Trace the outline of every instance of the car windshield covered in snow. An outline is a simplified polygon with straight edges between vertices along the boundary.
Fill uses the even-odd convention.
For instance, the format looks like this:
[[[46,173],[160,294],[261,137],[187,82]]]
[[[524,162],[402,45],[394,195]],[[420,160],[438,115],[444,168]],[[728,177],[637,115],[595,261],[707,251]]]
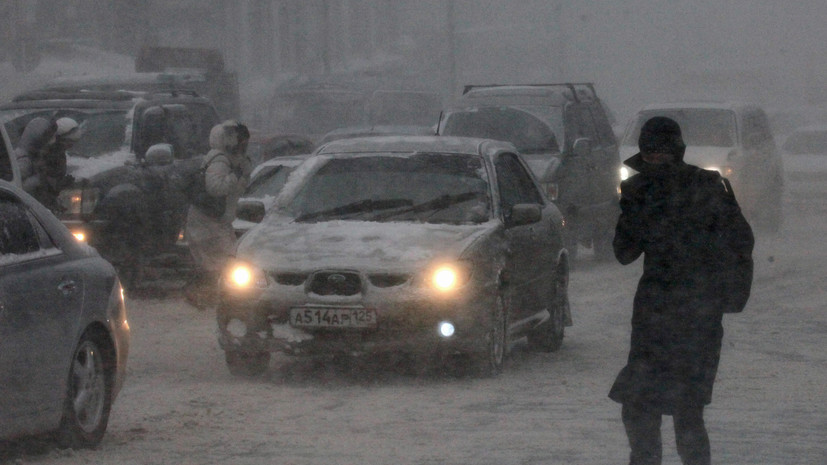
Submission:
[[[306,172],[295,194],[286,206],[286,210],[300,222],[311,222],[331,220],[350,220],[387,222],[396,221],[460,224],[486,222],[491,216],[491,197],[487,172],[481,156],[435,153],[418,153],[413,155],[385,154],[328,156],[318,156],[315,169]]]
[[[642,125],[653,116],[665,116],[675,120],[680,126],[683,138],[686,144],[692,146],[731,147],[736,145],[736,121],[735,114],[732,110],[698,108],[696,109],[658,110],[644,111],[640,113],[633,129],[625,137],[623,145],[629,145],[636,146]]]

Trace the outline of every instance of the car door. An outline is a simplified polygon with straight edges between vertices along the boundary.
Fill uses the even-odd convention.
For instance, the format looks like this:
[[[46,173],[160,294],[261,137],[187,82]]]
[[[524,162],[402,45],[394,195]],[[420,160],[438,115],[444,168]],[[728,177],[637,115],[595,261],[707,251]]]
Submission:
[[[511,322],[513,327],[528,318],[545,309],[549,300],[547,284],[552,281],[550,277],[553,247],[548,218],[543,218],[537,223],[521,225],[511,225],[509,216],[514,204],[533,204],[544,205],[544,201],[537,187],[526,168],[517,155],[512,153],[503,153],[496,156],[495,163],[500,206],[506,226],[505,235],[507,241],[508,261],[506,268],[510,283],[512,307]]]
[[[73,267],[73,262],[56,246],[30,209],[6,192],[0,192],[0,434],[13,431],[35,431],[56,420],[61,408],[69,366],[75,342],[75,333],[83,299],[83,280],[80,272]]]
[[[571,215],[579,208],[594,204],[602,201],[600,181],[599,177],[600,167],[598,162],[601,158],[604,150],[598,137],[589,109],[585,104],[568,104],[564,113],[566,139],[562,167],[563,172],[559,184],[559,202],[563,208],[565,214]],[[573,148],[575,141],[586,138],[590,143],[590,152],[586,154],[575,154]]]

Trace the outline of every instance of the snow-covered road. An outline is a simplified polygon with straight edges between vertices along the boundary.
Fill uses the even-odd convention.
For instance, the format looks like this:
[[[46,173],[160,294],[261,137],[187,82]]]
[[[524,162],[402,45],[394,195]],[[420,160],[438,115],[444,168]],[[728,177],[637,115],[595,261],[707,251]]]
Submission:
[[[229,376],[216,340],[214,314],[189,308],[174,289],[161,296],[134,295],[127,297],[133,338],[128,381],[113,409],[108,433],[98,451],[59,451],[32,445],[12,445],[0,458],[20,463],[61,464],[613,464],[626,462],[627,449],[618,406],[606,397],[607,390],[626,357],[632,297],[641,265],[596,264],[586,254],[571,277],[571,295],[575,325],[569,329],[562,350],[552,354],[532,353],[517,343],[502,376],[494,379],[431,375],[418,377],[372,359],[351,370],[305,360],[276,357],[265,377],[249,381]],[[827,309],[824,302],[827,289],[827,206],[822,199],[786,199],[787,223],[781,238],[758,237],[753,295],[744,314],[726,316],[724,347],[714,399],[706,414],[715,463],[779,465],[827,463],[827,388]],[[665,464],[679,464],[670,421],[664,421]]]

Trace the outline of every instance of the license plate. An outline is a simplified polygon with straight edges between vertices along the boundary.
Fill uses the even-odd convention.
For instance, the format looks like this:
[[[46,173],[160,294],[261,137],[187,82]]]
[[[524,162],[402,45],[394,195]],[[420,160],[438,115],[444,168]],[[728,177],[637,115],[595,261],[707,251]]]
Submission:
[[[360,308],[338,308],[316,307],[309,307],[307,308],[293,308],[290,312],[290,325],[298,327],[344,327],[363,328],[376,326],[377,319],[375,310]]]

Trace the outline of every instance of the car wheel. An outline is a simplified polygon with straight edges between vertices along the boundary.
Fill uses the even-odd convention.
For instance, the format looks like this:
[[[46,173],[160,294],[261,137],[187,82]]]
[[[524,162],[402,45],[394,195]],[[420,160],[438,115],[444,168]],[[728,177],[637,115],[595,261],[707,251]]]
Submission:
[[[530,347],[535,350],[546,352],[552,352],[556,351],[561,347],[565,334],[565,328],[569,311],[568,287],[569,273],[565,263],[559,263],[556,275],[553,301],[550,311],[550,318],[544,322],[534,330],[527,335],[528,342]]]
[[[267,369],[271,356],[270,352],[249,353],[245,352],[229,350],[225,352],[225,358],[227,366],[231,374],[235,376],[246,377],[252,377],[260,375]]]
[[[485,337],[485,351],[477,355],[477,366],[482,376],[496,376],[502,372],[507,346],[507,307],[505,299],[502,294],[497,296],[490,320],[491,325]]]
[[[89,330],[82,338],[74,352],[71,365],[62,419],[58,431],[58,443],[61,447],[74,448],[92,448],[99,444],[105,433],[111,408],[113,380],[112,369],[113,358],[110,346],[105,336]]]

